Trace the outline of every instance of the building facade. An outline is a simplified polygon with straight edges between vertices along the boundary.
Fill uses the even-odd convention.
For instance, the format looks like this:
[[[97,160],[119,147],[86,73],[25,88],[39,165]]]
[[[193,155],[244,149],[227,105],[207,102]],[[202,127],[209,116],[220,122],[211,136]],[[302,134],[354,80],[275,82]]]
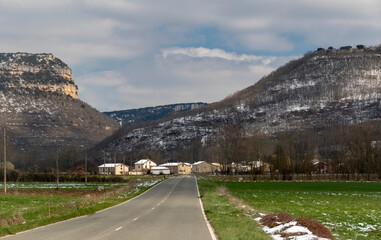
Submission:
[[[192,165],[192,172],[197,173],[212,173],[213,171],[213,169],[212,164],[204,161],[200,161],[193,164]]]
[[[152,167],[156,167],[157,165],[156,163],[149,159],[142,159],[134,163],[134,168],[133,172],[137,173],[133,175],[138,175],[145,174],[149,173]]]
[[[98,173],[104,175],[128,175],[129,171],[129,166],[122,163],[108,163],[98,166]]]

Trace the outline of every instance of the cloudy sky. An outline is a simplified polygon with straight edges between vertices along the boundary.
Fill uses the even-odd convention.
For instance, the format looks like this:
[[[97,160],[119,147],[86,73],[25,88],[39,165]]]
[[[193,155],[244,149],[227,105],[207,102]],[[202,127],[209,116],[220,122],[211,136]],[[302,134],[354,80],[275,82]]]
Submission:
[[[364,44],[368,46],[381,44],[381,1],[376,0],[233,0],[58,0],[0,0],[0,52],[50,52],[65,62],[72,68],[81,99],[102,111],[118,110],[183,102],[214,102],[255,83],[262,77],[288,61],[302,55],[306,52],[321,47]]]

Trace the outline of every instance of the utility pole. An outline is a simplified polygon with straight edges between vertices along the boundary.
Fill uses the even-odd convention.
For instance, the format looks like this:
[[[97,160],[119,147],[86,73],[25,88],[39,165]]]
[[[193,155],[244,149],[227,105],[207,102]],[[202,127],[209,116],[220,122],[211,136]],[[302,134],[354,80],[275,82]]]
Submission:
[[[87,185],[87,148],[85,151],[85,185]]]
[[[114,175],[117,175],[116,160],[116,151],[114,151]]]
[[[58,169],[59,171],[58,166],[58,144],[56,139],[56,188],[58,191],[59,187],[59,176]]]
[[[125,162],[126,156],[124,153],[123,158],[123,175],[125,175]]]
[[[4,194],[8,193],[7,192],[7,187],[6,183],[7,179],[6,176],[7,172],[6,161],[6,127],[4,127],[4,144],[3,142],[4,146]]]
[[[103,152],[103,159],[104,165],[102,166],[104,166],[103,170],[104,176],[106,174],[106,170],[105,159],[105,152]]]

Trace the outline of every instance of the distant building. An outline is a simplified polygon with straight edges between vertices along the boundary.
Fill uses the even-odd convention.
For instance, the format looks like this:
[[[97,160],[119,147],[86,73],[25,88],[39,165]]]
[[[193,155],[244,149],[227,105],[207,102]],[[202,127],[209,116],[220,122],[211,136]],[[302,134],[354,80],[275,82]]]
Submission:
[[[204,161],[198,161],[200,162],[193,163],[192,166],[192,172],[197,173],[212,173],[213,171],[213,169],[212,164]]]
[[[165,167],[169,168],[172,174],[191,174],[192,170],[192,165],[188,163],[178,162],[173,162],[171,163],[167,163],[159,165]]]
[[[150,173],[154,175],[169,175],[171,172],[169,168],[161,166],[157,166],[155,167],[151,167],[151,169]]]
[[[270,164],[266,163],[262,161],[253,161],[248,163],[248,171],[252,173],[270,173]]]
[[[142,159],[134,163],[134,170],[130,172],[130,175],[141,175],[149,173],[152,167],[156,167],[157,165],[156,163],[149,159]]]
[[[312,162],[312,163],[314,167],[314,173],[320,174],[324,174],[328,173],[328,164],[325,162],[321,161],[317,159],[313,159]]]
[[[248,172],[248,168],[250,168],[246,165],[242,164],[236,164],[235,169],[235,173],[239,174],[246,173]]]
[[[129,166],[122,163],[107,163],[99,166],[98,165],[98,170],[99,174],[106,175],[128,175],[129,171]]]
[[[222,170],[223,166],[219,163],[211,163],[212,165],[212,172],[215,173],[220,173]]]

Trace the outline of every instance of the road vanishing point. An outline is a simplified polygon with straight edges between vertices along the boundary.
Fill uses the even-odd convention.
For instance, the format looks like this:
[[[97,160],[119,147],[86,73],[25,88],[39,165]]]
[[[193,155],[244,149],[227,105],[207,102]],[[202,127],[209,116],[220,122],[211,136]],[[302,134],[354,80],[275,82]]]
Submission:
[[[214,233],[208,225],[203,213],[200,200],[195,177],[189,176],[172,177],[159,184],[137,197],[121,204],[98,212],[94,214],[80,217],[56,223],[1,238],[9,240],[17,239],[28,240],[36,240],[47,239],[51,240],[94,239],[108,239],[113,240],[126,239],[149,240],[210,240],[215,239]]]

